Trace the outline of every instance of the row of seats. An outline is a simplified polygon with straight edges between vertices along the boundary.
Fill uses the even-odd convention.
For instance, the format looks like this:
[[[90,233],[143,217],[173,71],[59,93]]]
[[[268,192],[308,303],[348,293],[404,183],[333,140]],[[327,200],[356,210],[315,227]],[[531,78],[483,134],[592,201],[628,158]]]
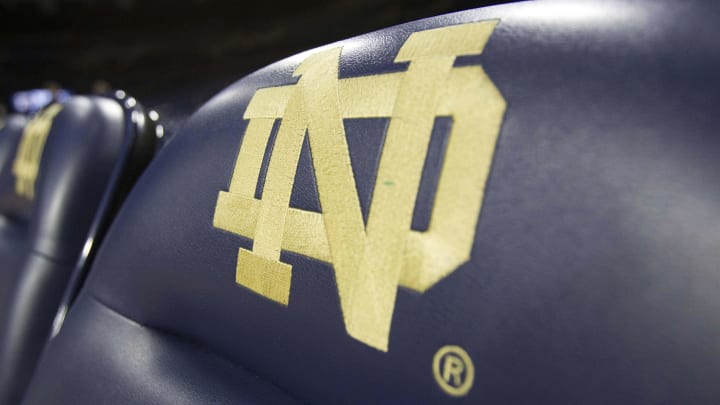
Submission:
[[[85,273],[113,215],[137,177],[154,155],[156,142],[155,125],[136,101],[119,91],[118,96],[98,97],[75,97],[62,104],[51,104],[30,120],[18,115],[11,117],[0,133],[0,264],[0,404],[15,404],[20,402],[59,309],[69,305],[82,282]]]
[[[383,403],[717,403],[720,399],[720,186],[720,118],[713,109],[720,105],[719,6],[702,1],[645,3],[622,1],[526,2],[455,13],[400,25],[292,56],[248,75],[210,99],[158,153],[156,124],[134,98],[80,97],[47,108],[29,122],[18,116],[7,122],[0,135],[0,404]]]

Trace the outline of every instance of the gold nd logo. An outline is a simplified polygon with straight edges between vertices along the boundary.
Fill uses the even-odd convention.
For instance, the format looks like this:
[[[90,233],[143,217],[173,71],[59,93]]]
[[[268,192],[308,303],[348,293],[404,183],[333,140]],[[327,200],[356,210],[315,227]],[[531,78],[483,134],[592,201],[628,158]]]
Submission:
[[[38,173],[43,150],[50,131],[53,119],[62,109],[62,105],[58,104],[52,104],[44,110],[36,115],[25,127],[17,150],[12,170],[16,178],[15,187],[16,194],[31,200],[34,198],[35,190],[35,183]]]
[[[219,191],[213,225],[253,240],[252,251],[239,249],[235,282],[285,306],[289,303],[292,266],[279,260],[282,249],[333,264],[346,331],[357,340],[386,352],[398,286],[424,292],[469,259],[486,183],[506,103],[480,65],[454,67],[456,56],[481,54],[497,22],[488,21],[414,32],[399,50],[394,62],[410,62],[405,72],[338,79],[338,65],[342,48],[329,49],[308,56],[293,73],[300,78],[295,85],[257,89],[243,116],[249,120],[228,191]],[[350,160],[343,118],[390,117],[366,226],[364,222]],[[452,122],[429,225],[426,232],[411,231],[411,222],[434,120],[439,116],[451,117]],[[288,207],[304,136],[308,135],[322,214]],[[261,200],[253,198],[263,158],[275,119],[282,118],[268,167]]]

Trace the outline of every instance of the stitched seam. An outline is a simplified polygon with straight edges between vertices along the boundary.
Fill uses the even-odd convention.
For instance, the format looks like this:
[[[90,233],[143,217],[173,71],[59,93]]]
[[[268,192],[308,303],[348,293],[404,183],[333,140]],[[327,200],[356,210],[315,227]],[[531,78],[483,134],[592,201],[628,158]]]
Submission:
[[[66,265],[72,265],[74,261],[75,260],[61,260],[57,258],[55,258],[45,253],[39,251],[35,249],[32,249],[28,251],[32,255],[38,256],[42,258],[55,264]]]
[[[190,346],[213,358],[234,368],[239,368],[258,378],[276,389],[291,399],[299,403],[305,403],[279,385],[267,378],[239,363],[221,355],[218,351],[213,350],[208,346],[181,334],[163,329],[149,326],[132,319],[121,312],[98,297],[95,293],[89,292],[87,295],[93,300],[109,311],[128,322],[137,327],[151,330],[185,345]]]

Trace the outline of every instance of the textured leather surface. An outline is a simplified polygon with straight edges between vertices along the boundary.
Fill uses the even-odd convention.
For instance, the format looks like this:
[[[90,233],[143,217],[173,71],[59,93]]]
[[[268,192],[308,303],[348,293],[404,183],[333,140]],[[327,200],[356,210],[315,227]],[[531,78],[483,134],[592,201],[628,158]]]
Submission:
[[[96,97],[75,97],[63,105],[63,110],[54,118],[42,155],[33,200],[15,195],[15,178],[11,169],[18,143],[16,139],[7,167],[3,170],[1,195],[24,203],[29,211],[27,218],[19,218],[11,208],[0,213],[0,258],[2,277],[0,301],[0,404],[13,404],[19,402],[46,341],[61,298],[86,240],[90,226],[95,219],[100,201],[108,191],[108,178],[120,161],[126,158],[128,151],[124,150],[127,137],[133,139],[136,135],[134,130],[129,132],[123,107],[114,99]]]
[[[275,402],[281,394],[309,403],[415,403],[438,402],[499,403],[715,403],[720,397],[720,299],[717,294],[720,241],[720,139],[718,135],[720,95],[719,6],[708,2],[590,2],[571,4],[539,2],[500,6],[422,20],[342,42],[341,78],[403,70],[391,61],[411,32],[484,19],[500,19],[481,57],[456,63],[480,63],[508,102],[470,260],[422,295],[401,288],[397,296],[388,352],[376,350],[353,339],[345,332],[334,275],[329,264],[284,251],[281,259],[293,265],[290,306],[283,307],[234,283],[238,246],[250,250],[253,241],[212,227],[218,190],[227,190],[246,123],[242,115],[255,89],[294,83],[292,72],[307,54],[279,62],[237,82],[202,107],[145,172],[114,223],[81,294],[59,335],[49,345],[24,403],[206,403]],[[474,387],[464,398],[449,398],[433,380],[432,359],[439,348],[449,344],[462,346],[476,365]],[[318,206],[308,157],[301,157],[292,205],[308,209]],[[352,161],[377,161],[379,151],[370,138],[377,123],[352,123],[367,142],[357,142]],[[358,180],[372,185],[372,170]]]

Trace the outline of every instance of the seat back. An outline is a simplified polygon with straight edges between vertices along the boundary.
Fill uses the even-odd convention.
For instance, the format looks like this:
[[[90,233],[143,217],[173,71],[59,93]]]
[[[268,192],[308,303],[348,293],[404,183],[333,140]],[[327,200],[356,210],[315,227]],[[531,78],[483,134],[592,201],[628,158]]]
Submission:
[[[717,33],[717,4],[694,2],[655,4],[596,1],[576,5],[554,2],[529,2],[458,13],[406,24],[330,45],[286,59],[243,78],[204,105],[151,164],[113,222],[84,287],[58,335],[49,343],[25,403],[228,403],[297,401],[315,403],[711,403],[720,397],[720,310],[718,259],[720,248],[720,136],[720,116],[713,111],[720,102],[718,42],[699,38],[696,26]]]
[[[125,170],[144,166],[152,155],[154,134],[150,131],[139,106],[123,106],[124,101],[105,97],[78,97],[61,104],[50,105],[28,122],[19,137],[15,136],[12,158],[5,162],[0,180],[1,222],[0,261],[2,265],[3,289],[0,298],[0,404],[13,404],[19,402],[42,349],[47,339],[61,300],[73,272],[91,254],[93,240],[103,236],[94,224],[112,212],[112,205],[119,202],[123,191],[113,177],[136,177],[138,173]],[[133,154],[133,150],[139,148],[144,152]]]
[[[24,232],[19,233],[20,228],[25,231],[25,227],[15,226],[16,222],[25,223],[29,214],[25,203],[14,191],[14,179],[12,175],[12,167],[19,142],[27,120],[25,116],[19,114],[8,117],[4,125],[0,130],[0,210],[5,214],[0,217],[0,257],[5,258],[0,265],[0,296],[6,296],[10,286],[11,273],[8,269],[20,267],[18,263],[21,259],[21,255],[16,253],[18,249],[23,249]]]

